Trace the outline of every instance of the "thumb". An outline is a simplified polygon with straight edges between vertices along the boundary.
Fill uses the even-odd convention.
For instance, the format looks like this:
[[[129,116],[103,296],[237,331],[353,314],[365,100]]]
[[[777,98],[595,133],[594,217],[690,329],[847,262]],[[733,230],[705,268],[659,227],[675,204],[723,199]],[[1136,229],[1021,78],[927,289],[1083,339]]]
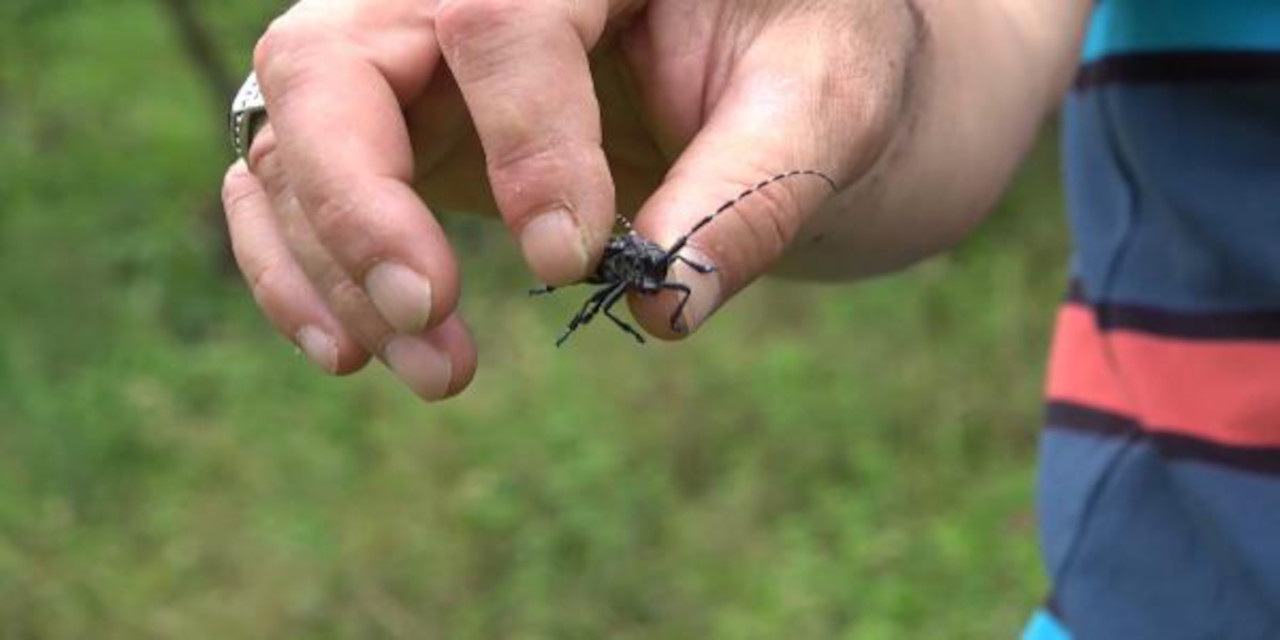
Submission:
[[[868,87],[864,69],[849,71],[848,86],[840,86],[844,78],[832,77],[829,63],[817,63],[809,74],[786,67],[775,51],[766,66],[735,74],[703,128],[695,134],[662,185],[637,214],[636,231],[669,249],[680,248],[667,279],[688,289],[687,293],[675,287],[656,296],[632,295],[631,306],[636,319],[654,336],[673,339],[697,329],[733,295],[771,269],[797,238],[805,224],[829,197],[866,172],[886,148],[896,116],[900,89],[884,90],[885,83]]]

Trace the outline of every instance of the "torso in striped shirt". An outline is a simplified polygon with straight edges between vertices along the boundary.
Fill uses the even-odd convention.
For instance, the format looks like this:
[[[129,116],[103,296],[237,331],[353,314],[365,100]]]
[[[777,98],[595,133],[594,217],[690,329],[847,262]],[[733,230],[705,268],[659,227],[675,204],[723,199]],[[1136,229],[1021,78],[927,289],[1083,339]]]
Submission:
[[[1074,249],[1072,292],[1060,313],[1048,384],[1048,425],[1043,439],[1039,506],[1046,560],[1055,587],[1051,610],[1026,633],[1031,638],[1280,638],[1280,0],[1102,0],[1096,10],[1076,86],[1066,102],[1064,136]]]

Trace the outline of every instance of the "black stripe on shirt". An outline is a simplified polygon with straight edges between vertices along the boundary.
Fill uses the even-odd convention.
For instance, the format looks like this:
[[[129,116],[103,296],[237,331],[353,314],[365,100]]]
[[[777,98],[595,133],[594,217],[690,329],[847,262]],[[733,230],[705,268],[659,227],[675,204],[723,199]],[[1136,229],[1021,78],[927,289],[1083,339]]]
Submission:
[[[1075,81],[1075,89],[1082,90],[1113,84],[1136,85],[1204,83],[1239,83],[1280,81],[1280,52],[1272,51],[1181,51],[1116,54],[1085,64],[1080,70]]]
[[[1104,331],[1125,330],[1187,340],[1280,340],[1280,312],[1242,312],[1230,313],[1214,312],[1198,313],[1176,312],[1156,308],[1127,305],[1103,305],[1094,308],[1099,328]]]
[[[1050,401],[1046,408],[1046,428],[1086,432],[1107,437],[1130,437],[1150,440],[1165,458],[1210,463],[1238,470],[1270,475],[1280,475],[1280,447],[1251,447],[1221,444],[1188,435],[1148,431],[1134,418],[1072,402]]]
[[[1045,423],[1052,427],[1063,427],[1103,435],[1121,437],[1134,434],[1140,430],[1140,424],[1131,417],[1071,402],[1051,400],[1046,405]]]
[[[1144,305],[1090,302],[1079,281],[1072,281],[1065,302],[1089,307],[1093,313],[1097,327],[1102,331],[1130,331],[1170,338],[1192,340],[1280,340],[1280,310],[1266,310],[1231,312],[1201,312],[1175,311]]]

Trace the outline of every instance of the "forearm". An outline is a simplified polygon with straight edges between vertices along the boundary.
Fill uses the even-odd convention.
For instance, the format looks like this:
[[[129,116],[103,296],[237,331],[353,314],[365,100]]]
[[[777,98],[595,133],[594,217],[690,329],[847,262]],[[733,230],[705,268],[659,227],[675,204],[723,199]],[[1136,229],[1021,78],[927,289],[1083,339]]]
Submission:
[[[983,217],[999,197],[1035,137],[1042,119],[1057,104],[1073,73],[1078,48],[1091,2],[1080,0],[1041,3],[1030,0],[1004,0],[963,4],[950,0],[917,0],[922,24],[916,55],[908,71],[909,89],[904,100],[904,113],[894,139],[872,171],[831,201],[806,224],[778,275],[817,280],[837,280],[864,277],[900,269],[955,244]]]

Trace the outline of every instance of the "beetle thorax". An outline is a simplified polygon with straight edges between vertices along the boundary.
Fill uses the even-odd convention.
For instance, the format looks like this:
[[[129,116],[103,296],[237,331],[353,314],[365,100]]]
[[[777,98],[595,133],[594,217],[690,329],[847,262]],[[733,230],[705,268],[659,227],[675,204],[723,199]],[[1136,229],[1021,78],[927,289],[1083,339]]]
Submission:
[[[595,284],[614,283],[625,283],[630,287],[643,292],[656,292],[666,279],[670,263],[669,255],[661,246],[634,233],[616,236],[609,241],[596,271],[588,281]]]

